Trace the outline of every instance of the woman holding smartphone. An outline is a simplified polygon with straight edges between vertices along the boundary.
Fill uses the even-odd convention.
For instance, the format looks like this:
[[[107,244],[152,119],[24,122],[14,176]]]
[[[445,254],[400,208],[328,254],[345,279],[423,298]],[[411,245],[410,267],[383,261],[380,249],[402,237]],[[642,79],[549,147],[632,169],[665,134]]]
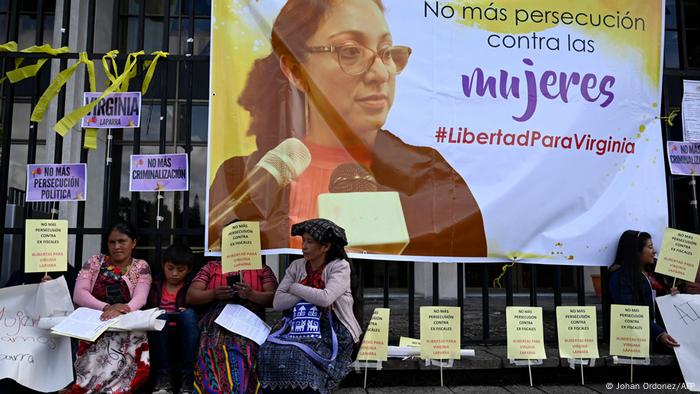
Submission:
[[[258,346],[254,341],[231,332],[214,323],[226,304],[240,304],[264,319],[265,307],[272,306],[272,302],[278,283],[271,269],[264,265],[262,269],[223,273],[221,261],[210,261],[198,272],[188,290],[186,301],[188,305],[210,305],[209,309],[198,322],[201,331],[200,342],[194,368],[194,385],[197,392],[254,393],[259,384],[254,369]]]

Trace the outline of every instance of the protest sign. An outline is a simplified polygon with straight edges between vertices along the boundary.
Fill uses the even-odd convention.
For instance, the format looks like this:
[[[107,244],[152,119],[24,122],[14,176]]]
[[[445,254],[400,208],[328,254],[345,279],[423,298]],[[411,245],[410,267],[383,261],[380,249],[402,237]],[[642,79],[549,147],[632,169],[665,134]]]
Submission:
[[[86,183],[86,164],[82,163],[75,164],[27,164],[27,185],[26,202],[52,201],[84,201],[86,197],[87,184]]]
[[[375,308],[373,314],[366,331],[357,357],[358,360],[369,361],[385,361],[387,360],[390,308]]]
[[[700,81],[692,80],[683,80],[683,97],[681,105],[681,111],[683,135],[685,141],[694,142],[700,141]]]
[[[130,163],[131,163],[130,171],[129,190],[133,192],[187,191],[189,184],[189,173],[188,158],[187,154],[180,154],[131,155]]]
[[[85,116],[82,119],[81,127],[86,128],[135,128],[140,127],[141,99],[141,92],[117,92],[109,94],[105,97]],[[84,92],[84,106],[98,99],[102,94],[102,92]]]
[[[10,378],[22,385],[38,391],[47,392],[57,391],[63,388],[73,380],[70,338],[51,335],[48,330],[37,328],[38,323],[41,317],[64,315],[69,313],[74,309],[64,277],[40,284],[33,284],[0,289],[0,378]]]
[[[664,233],[662,244],[654,270],[659,273],[692,282],[694,282],[698,271],[698,267],[700,263],[700,235],[695,234],[679,230],[668,228]]]
[[[425,306],[420,308],[420,319],[421,349],[420,354],[421,358],[426,359],[442,360],[447,359],[460,359],[461,336],[459,328],[460,326],[460,307]]]
[[[673,348],[684,378],[687,389],[694,391],[700,391],[700,345],[700,337],[698,333],[700,329],[700,295],[679,294],[675,296],[669,296],[657,297],[656,301],[664,321],[667,331],[681,346]]]
[[[34,272],[45,272],[66,271],[68,258],[68,222],[65,220],[51,220],[29,219],[25,221],[25,272],[29,273]]]
[[[595,306],[557,306],[556,311],[559,352],[561,358],[576,358],[578,359],[599,358],[597,339],[596,311]]]
[[[421,347],[421,343],[420,339],[416,339],[408,337],[401,336],[400,338],[399,347],[412,347],[419,348]]]
[[[668,161],[671,173],[677,175],[691,175],[691,176],[700,174],[700,143],[694,142],[683,142],[667,141],[667,149]]]
[[[649,356],[650,346],[649,338],[650,336],[649,310],[648,306],[643,306],[621,305],[611,304],[610,343],[610,355],[642,358]]]
[[[274,25],[280,34],[293,30],[296,19],[290,9],[311,16],[309,1],[285,8],[286,0],[236,2],[213,0],[212,7],[209,135],[208,139],[206,253],[219,256],[221,228],[235,219],[260,221],[264,253],[299,253],[300,244],[289,232],[290,225],[339,207],[338,218],[348,218],[341,209],[372,210],[367,195],[377,191],[398,193],[398,202],[381,212],[397,224],[405,221],[406,231],[386,234],[388,239],[359,240],[363,252],[350,255],[354,258],[436,262],[488,262],[514,260],[526,263],[601,266],[614,259],[616,240],[632,221],[659,240],[668,220],[666,181],[660,125],[664,4],[663,0],[592,0],[469,2],[384,0],[383,12],[374,3],[333,2],[333,21],[313,20],[319,27],[368,35],[371,27],[380,26],[393,40],[373,48],[349,47],[355,63],[341,62],[339,43],[313,43],[328,46],[309,48],[289,38],[270,34]],[[387,50],[375,66],[386,66],[391,78],[380,96],[364,98],[370,102],[355,102],[346,75],[362,75],[378,50]],[[314,62],[328,62],[328,73],[309,68],[314,94],[305,95],[280,70],[281,45],[274,49],[270,37],[291,45],[283,54],[305,65],[310,56]],[[346,233],[354,242],[368,221],[349,222]],[[358,28],[353,14],[365,17]],[[290,149],[287,143],[296,139],[298,148]],[[513,231],[513,218],[517,218],[519,231]],[[232,193],[246,198],[230,199]]]
[[[243,270],[262,269],[262,260],[260,250],[260,235],[258,222],[236,222],[224,228],[222,238],[223,242],[222,249],[222,272],[225,273]]]
[[[517,307],[513,306],[506,308],[507,342],[507,358],[513,360],[529,359],[547,359],[546,353],[544,348],[543,335],[542,307]]]

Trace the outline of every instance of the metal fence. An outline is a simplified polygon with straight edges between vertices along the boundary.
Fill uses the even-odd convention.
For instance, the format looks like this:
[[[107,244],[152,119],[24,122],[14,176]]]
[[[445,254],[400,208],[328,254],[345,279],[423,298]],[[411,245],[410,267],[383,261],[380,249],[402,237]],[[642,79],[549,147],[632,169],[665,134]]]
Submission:
[[[2,148],[0,158],[0,219],[4,237],[21,240],[16,246],[23,249],[23,228],[6,223],[6,214],[10,206],[20,209],[23,219],[46,217],[53,207],[23,204],[23,185],[12,178],[22,178],[23,165],[38,162],[65,163],[65,140],[44,125],[12,118],[28,108],[30,113],[56,73],[66,69],[83,51],[97,63],[108,49],[120,49],[116,59],[122,68],[128,52],[140,49],[169,51],[170,55],[159,63],[149,91],[143,100],[142,126],[131,131],[112,130],[111,149],[92,151],[78,147],[80,163],[97,163],[105,167],[97,177],[91,176],[90,182],[101,182],[101,193],[75,205],[69,210],[71,243],[77,265],[84,260],[83,250],[89,245],[96,250],[95,241],[104,242],[105,226],[116,219],[129,219],[141,229],[140,253],[150,261],[160,262],[162,247],[174,241],[181,241],[200,251],[204,243],[201,199],[205,196],[204,187],[174,193],[168,201],[124,190],[120,179],[129,154],[187,152],[191,158],[206,156],[206,114],[209,76],[208,35],[211,2],[206,0],[114,0],[52,1],[0,0],[0,34],[4,33],[5,41],[18,41],[21,48],[53,42],[57,46],[74,46],[69,53],[52,56],[41,54],[0,52],[4,72],[14,69],[17,57],[29,62],[42,58],[52,58],[38,75],[14,85],[6,81],[2,86]],[[503,306],[494,304],[494,293],[503,298],[505,306],[520,303],[532,305],[574,303],[584,305],[586,300],[584,268],[580,267],[521,265],[505,270],[502,289],[493,287],[493,281],[501,271],[501,264],[456,264],[456,299],[446,300],[440,293],[439,264],[432,264],[432,296],[419,300],[434,305],[449,303],[465,309],[465,303],[472,307],[480,301],[481,332],[465,332],[465,314],[461,320],[464,341],[503,341],[490,317]],[[662,114],[680,106],[679,86],[683,78],[700,79],[700,55],[689,43],[699,43],[700,27],[686,23],[688,13],[697,8],[697,2],[678,0],[667,5],[667,41]],[[386,308],[400,299],[407,299],[407,328],[401,335],[416,336],[416,269],[417,263],[376,262],[363,265],[362,280],[371,286]],[[689,205],[691,189],[687,178],[668,175],[670,226],[699,231],[697,205]],[[73,88],[63,88],[56,99],[55,118],[43,121],[50,126],[72,109],[78,94],[89,87],[86,77]],[[140,88],[144,75],[143,62],[154,57],[148,55],[138,58],[137,75],[132,81],[136,89]],[[677,121],[673,126],[664,124],[664,140],[679,140],[680,129]],[[166,222],[158,228],[155,219],[155,211],[165,212]],[[80,135],[79,147],[85,139],[83,130],[72,130]],[[201,173],[203,179],[204,168],[191,168],[191,174]],[[600,269],[605,290],[606,270]],[[0,244],[0,256],[6,243]]]

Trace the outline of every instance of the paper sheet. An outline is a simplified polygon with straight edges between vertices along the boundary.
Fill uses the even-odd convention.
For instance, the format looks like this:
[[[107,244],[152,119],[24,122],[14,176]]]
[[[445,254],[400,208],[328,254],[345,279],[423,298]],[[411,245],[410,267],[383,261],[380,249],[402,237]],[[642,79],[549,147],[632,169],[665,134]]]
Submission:
[[[73,380],[70,339],[66,337],[51,335],[48,330],[40,328],[38,323],[41,318],[46,318],[52,315],[63,316],[73,311],[72,302],[64,277],[38,284],[31,284],[0,289],[0,336],[2,340],[0,347],[0,378],[10,378],[22,385],[41,392],[52,392],[62,389]]]
[[[700,355],[700,338],[697,334],[700,329],[700,295],[679,294],[675,296],[666,295],[655,299],[661,313],[668,332],[681,346],[674,348],[675,353],[688,389],[692,391],[700,391]]]
[[[102,315],[102,311],[81,307],[76,310],[58,324],[51,329],[53,333],[60,335],[68,336],[89,341],[93,341],[96,339],[114,323],[124,316],[118,316],[112,319],[105,321],[100,320],[100,316]]]
[[[234,304],[228,304],[222,311],[214,322],[230,331],[236,333],[252,340],[262,346],[270,332],[270,327],[255,314],[243,306]]]

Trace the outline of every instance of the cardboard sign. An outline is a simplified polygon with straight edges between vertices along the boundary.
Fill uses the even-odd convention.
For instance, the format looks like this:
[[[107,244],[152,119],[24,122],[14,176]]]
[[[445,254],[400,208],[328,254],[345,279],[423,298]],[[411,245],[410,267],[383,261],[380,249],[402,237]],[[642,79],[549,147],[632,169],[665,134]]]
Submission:
[[[390,308],[375,308],[367,329],[358,354],[357,359],[365,361],[387,361]]]
[[[27,164],[27,185],[26,202],[53,201],[85,201],[86,195],[86,164],[82,163],[74,164]]]
[[[700,261],[700,235],[669,228],[667,228],[664,233],[663,240],[655,269],[655,272],[682,279],[694,283]]]
[[[696,175],[700,174],[700,143],[668,141],[667,144],[667,150],[669,166],[671,173],[677,175]]]
[[[700,354],[700,336],[696,334],[700,329],[700,295],[677,294],[679,295],[658,297],[656,301],[668,332],[681,346],[673,348],[688,389],[694,391],[700,390]]]
[[[133,192],[186,191],[189,185],[188,160],[187,154],[182,153],[179,154],[131,155],[130,164],[131,164],[130,171],[129,190]]]
[[[644,358],[649,356],[650,344],[649,337],[650,335],[649,310],[648,306],[626,305],[619,305],[613,304],[611,307],[610,355]]]
[[[442,360],[447,359],[460,359],[461,338],[459,329],[461,316],[459,307],[442,307],[426,306],[420,308],[421,358],[426,359]]]
[[[542,307],[506,307],[507,341],[507,358],[512,359],[546,359],[546,353],[544,348],[543,337]]]
[[[82,118],[81,127],[86,128],[135,128],[140,127],[141,99],[141,92],[118,92],[106,95],[86,116]],[[84,92],[84,106],[98,99],[102,94],[102,92]]]
[[[47,220],[27,219],[25,223],[25,272],[29,273],[36,272],[46,272],[67,271],[68,223],[66,220]]]
[[[71,358],[71,343],[70,338],[52,335],[48,330],[39,328],[39,319],[54,316],[62,316],[73,311],[73,303],[64,277],[39,284],[16,286],[0,289],[0,337],[2,341],[0,347],[0,379],[8,378],[16,381],[20,384],[39,392],[54,392],[62,389],[73,380],[73,364]],[[0,392],[9,393],[9,389],[4,382],[0,385]]]
[[[262,269],[262,260],[260,250],[260,234],[258,222],[237,222],[223,228],[222,234],[222,272],[225,273],[243,270]]]
[[[399,347],[410,347],[419,348],[421,347],[421,343],[420,339],[416,339],[408,337],[401,336],[400,338]]]
[[[587,359],[599,357],[597,338],[596,311],[595,306],[558,306],[556,310],[559,351],[561,358],[570,358]]]

